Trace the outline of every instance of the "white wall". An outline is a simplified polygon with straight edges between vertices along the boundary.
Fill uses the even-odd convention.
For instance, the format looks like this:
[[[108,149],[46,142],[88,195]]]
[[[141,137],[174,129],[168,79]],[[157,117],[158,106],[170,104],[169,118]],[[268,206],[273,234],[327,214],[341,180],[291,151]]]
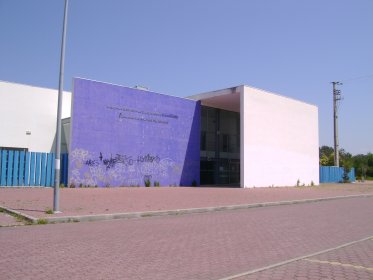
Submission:
[[[58,90],[30,86],[0,81],[0,98],[1,102],[0,117],[0,146],[4,147],[27,148],[31,151],[38,152],[50,152],[54,150],[53,146],[56,130],[57,104]],[[71,93],[64,91],[63,98],[62,118],[70,117],[71,112]],[[31,135],[26,135],[26,131],[31,131]]]
[[[295,186],[298,179],[301,184],[319,184],[318,135],[318,107],[295,100],[281,96],[245,86],[241,94],[241,187]]]

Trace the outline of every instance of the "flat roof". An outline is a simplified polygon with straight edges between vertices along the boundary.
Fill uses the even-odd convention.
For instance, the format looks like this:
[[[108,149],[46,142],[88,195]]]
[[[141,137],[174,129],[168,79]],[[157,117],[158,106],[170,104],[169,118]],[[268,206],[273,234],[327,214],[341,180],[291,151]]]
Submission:
[[[240,92],[246,88],[250,90],[258,91],[264,94],[268,94],[277,96],[288,99],[308,105],[312,106],[317,107],[316,105],[312,104],[296,99],[292,98],[265,90],[245,85],[241,85],[232,87],[208,92],[206,92],[186,97],[195,100],[200,100],[202,105],[217,108],[236,112],[240,112]]]

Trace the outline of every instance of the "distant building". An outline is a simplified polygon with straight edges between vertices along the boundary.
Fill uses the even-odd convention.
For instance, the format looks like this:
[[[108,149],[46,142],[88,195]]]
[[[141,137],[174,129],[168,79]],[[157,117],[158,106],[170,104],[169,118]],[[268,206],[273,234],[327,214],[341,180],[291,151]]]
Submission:
[[[0,148],[14,148],[36,152],[53,152],[55,148],[56,122],[57,114],[57,102],[58,90],[32,86],[0,81],[0,102],[1,106],[0,115]],[[71,92],[64,92],[63,96],[62,119],[70,118],[71,114]],[[65,140],[62,146],[62,152],[67,152],[67,147]],[[63,133],[67,130],[63,125]]]
[[[129,185],[143,185],[145,180],[162,185],[229,185],[245,187],[292,186],[299,181],[306,184],[319,184],[318,141],[318,110],[316,106],[244,85],[195,95],[185,98],[181,98],[152,92],[142,88],[131,88],[83,79],[74,79],[73,98],[69,92],[64,92],[63,107],[62,151],[69,152],[69,183],[104,186]],[[2,105],[0,128],[3,134],[0,138],[0,148],[49,152],[54,151],[57,101],[57,90],[34,87],[0,81],[0,96]]]

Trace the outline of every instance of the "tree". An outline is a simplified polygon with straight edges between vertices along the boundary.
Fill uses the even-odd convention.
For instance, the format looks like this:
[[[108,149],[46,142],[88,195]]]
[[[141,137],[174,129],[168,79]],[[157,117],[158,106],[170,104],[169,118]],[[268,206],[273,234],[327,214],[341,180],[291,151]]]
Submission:
[[[319,161],[321,166],[328,166],[329,164],[329,158],[324,154],[323,154],[320,156],[320,160]]]
[[[355,168],[357,178],[358,177],[365,178],[368,166],[368,160],[367,156],[362,154],[359,154],[352,157],[352,164]]]
[[[334,149],[331,147],[327,146],[323,146],[319,148],[319,159],[320,165],[325,166],[333,166],[334,164]]]
[[[349,173],[352,167],[355,167],[355,172],[357,177],[365,178],[368,177],[373,177],[373,153],[368,153],[367,155],[359,154],[354,156],[350,153],[343,149],[339,149],[340,161],[340,166],[344,168],[344,173]],[[323,146],[319,148],[319,162],[321,166],[334,166],[334,148],[327,146]],[[348,179],[345,176],[344,179]]]
[[[372,153],[368,153],[367,156],[367,176],[372,177],[373,177],[373,155]]]

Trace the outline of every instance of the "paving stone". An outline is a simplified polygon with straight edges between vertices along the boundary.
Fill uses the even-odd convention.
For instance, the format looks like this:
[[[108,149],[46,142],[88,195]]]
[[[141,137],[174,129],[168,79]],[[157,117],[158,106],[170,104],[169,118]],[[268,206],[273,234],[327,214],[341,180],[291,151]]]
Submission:
[[[292,200],[311,199],[350,195],[373,194],[373,183],[357,184],[324,184],[319,187],[302,187],[256,188],[252,189],[213,187],[167,187],[147,188],[143,187],[107,188],[76,188],[72,189],[66,188],[60,189],[60,205],[62,213],[50,215],[46,214],[46,210],[53,208],[53,188],[0,188],[0,204],[37,218],[118,213],[169,210],[223,206]]]
[[[0,247],[2,251],[0,262],[0,278],[5,279],[137,279],[218,279],[330,248],[371,235],[373,231],[373,223],[371,216],[373,209],[373,198],[358,198],[306,204],[179,216],[81,223],[42,225],[23,227],[6,227],[0,229]],[[350,279],[369,279],[370,272],[304,261],[299,262],[251,276],[247,279],[293,279],[294,274],[311,279],[316,275],[338,277],[332,273],[338,271]]]
[[[11,226],[15,226],[22,225],[25,224],[21,221],[19,221],[14,217],[6,213],[2,212],[0,212],[0,227]]]

